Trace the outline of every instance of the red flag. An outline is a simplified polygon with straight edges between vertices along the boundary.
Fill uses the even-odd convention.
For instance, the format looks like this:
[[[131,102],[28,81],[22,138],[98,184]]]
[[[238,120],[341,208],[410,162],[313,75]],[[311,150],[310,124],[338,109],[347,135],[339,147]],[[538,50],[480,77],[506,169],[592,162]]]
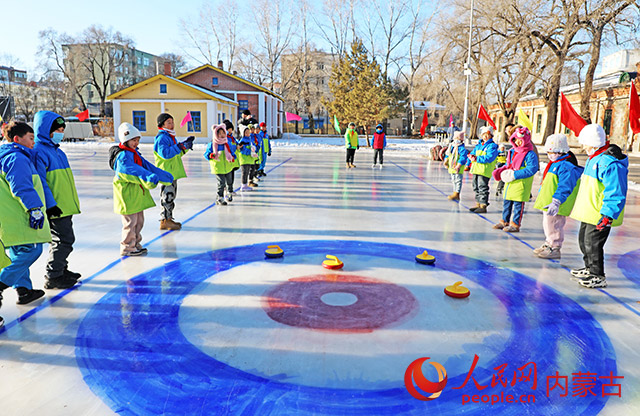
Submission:
[[[640,133],[640,99],[637,92],[635,87],[634,82],[631,82],[630,92],[629,109],[629,118],[631,129],[634,135]]]
[[[424,136],[426,129],[428,125],[428,117],[427,110],[425,110],[424,113],[422,122],[420,130],[420,135],[423,136]]]
[[[574,132],[575,135],[578,136],[583,128],[588,124],[574,109],[571,105],[566,97],[561,92],[561,123]]]
[[[80,122],[84,121],[89,118],[89,113],[88,108],[80,113],[79,112],[76,116]]]
[[[454,115],[450,114],[449,126],[452,127],[454,126],[454,123],[453,116]]]
[[[192,121],[191,113],[188,111],[186,115],[181,122],[180,126],[183,127],[187,122]]]
[[[484,120],[488,122],[490,126],[492,126],[494,130],[498,130],[494,122],[482,105],[483,104],[480,104],[478,114],[478,118]]]

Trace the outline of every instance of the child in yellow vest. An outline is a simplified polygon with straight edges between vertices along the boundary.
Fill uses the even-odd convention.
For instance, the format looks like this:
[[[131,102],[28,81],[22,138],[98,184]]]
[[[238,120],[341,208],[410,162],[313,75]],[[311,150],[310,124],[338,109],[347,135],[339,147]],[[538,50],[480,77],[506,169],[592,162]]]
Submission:
[[[564,240],[564,229],[567,217],[572,212],[577,194],[580,176],[584,169],[579,166],[575,155],[570,151],[567,138],[564,134],[554,134],[547,138],[545,147],[549,160],[544,172],[541,187],[533,208],[543,210],[543,228],[546,239],[544,243],[533,251],[536,256],[547,259],[561,259],[561,247]]]
[[[349,123],[347,131],[345,133],[345,144],[347,153],[346,160],[347,168],[355,168],[354,162],[355,154],[356,150],[359,149],[358,133],[356,131],[356,126],[354,122]]]
[[[212,126],[213,136],[213,140],[208,144],[204,154],[205,159],[209,161],[211,168],[211,173],[216,175],[218,183],[216,205],[225,205],[233,200],[232,195],[228,193],[226,202],[224,196],[225,188],[230,189],[232,186],[232,177],[234,166],[235,156],[229,145],[225,124]]]
[[[623,220],[628,184],[628,170],[629,160],[627,156],[623,154],[620,148],[606,140],[606,135],[602,127],[596,124],[591,124],[584,127],[580,133],[578,139],[585,149],[589,156],[581,178],[575,205],[570,217],[580,221],[579,240],[580,249],[583,254],[584,268],[572,269],[571,274],[576,277],[580,285],[590,288],[601,288],[607,286],[604,269],[604,246],[613,227],[621,225]]]
[[[447,149],[443,165],[448,168],[448,172],[450,173],[453,186],[453,193],[447,197],[450,200],[460,200],[460,195],[464,169],[468,161],[467,157],[468,152],[463,143],[464,133],[460,131],[454,132],[454,139]]]
[[[525,127],[518,127],[509,140],[513,147],[508,153],[506,165],[494,171],[493,176],[496,181],[500,179],[506,183],[503,205],[503,219],[492,228],[512,233],[520,231],[526,201],[530,199],[534,176],[539,169],[539,162],[531,138],[530,131]]]

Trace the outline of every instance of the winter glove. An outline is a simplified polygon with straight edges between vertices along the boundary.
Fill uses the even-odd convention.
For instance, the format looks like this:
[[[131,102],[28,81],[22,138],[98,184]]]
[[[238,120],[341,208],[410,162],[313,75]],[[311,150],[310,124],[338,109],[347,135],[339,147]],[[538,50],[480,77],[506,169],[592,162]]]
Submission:
[[[358,150],[359,150],[359,145],[355,148]]]
[[[40,208],[35,208],[28,211],[30,217],[29,218],[29,224],[31,228],[36,229],[42,229],[44,224],[44,221],[45,217]]]
[[[596,226],[597,231],[601,231],[606,228],[611,227],[613,219],[607,216],[602,215],[602,217]]]
[[[49,218],[60,217],[63,213],[63,211],[56,205],[46,210],[47,217]]]
[[[271,156],[271,152],[268,152],[268,156],[270,157]]]
[[[501,173],[500,177],[503,182],[508,183],[513,182],[515,179],[515,175],[513,170],[511,169],[506,169]]]
[[[547,209],[547,215],[552,216],[556,216],[558,213],[561,203],[558,199],[553,198],[551,203],[545,207],[543,207]]]
[[[189,137],[191,138],[188,138],[184,141],[180,143],[181,147],[182,150],[191,149],[193,148],[193,140],[196,139],[192,136]]]

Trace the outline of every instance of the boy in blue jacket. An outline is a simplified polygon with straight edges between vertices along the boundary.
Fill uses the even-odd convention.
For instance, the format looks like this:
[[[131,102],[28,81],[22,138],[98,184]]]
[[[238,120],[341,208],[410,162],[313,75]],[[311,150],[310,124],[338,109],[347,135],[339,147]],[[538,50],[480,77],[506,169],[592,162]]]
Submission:
[[[459,201],[462,184],[464,170],[468,160],[468,152],[463,143],[464,134],[461,130],[454,133],[454,139],[447,149],[443,165],[448,168],[448,171],[451,176],[453,187],[453,193],[447,197],[450,200]]]
[[[629,161],[618,146],[609,143],[603,128],[596,124],[591,124],[584,127],[580,133],[578,139],[583,146],[589,157],[580,180],[580,185],[571,217],[581,222],[579,233],[579,245],[583,255],[584,267],[571,270],[571,274],[576,277],[580,285],[589,288],[602,288],[607,286],[604,268],[604,246],[613,227],[621,225],[623,221],[624,211],[628,186],[628,171]]]
[[[496,160],[499,153],[497,144],[493,140],[493,128],[490,126],[485,126],[480,129],[480,139],[478,143],[469,155],[469,163],[473,162],[470,169],[471,174],[473,174],[473,181],[472,183],[476,198],[476,206],[470,208],[470,212],[481,213],[486,213],[489,202],[489,181],[496,164]]]
[[[57,114],[49,111],[38,111],[34,119],[34,127],[36,134],[34,150],[36,157],[36,168],[43,183],[47,209],[47,215],[50,224],[52,241],[49,252],[49,258],[46,268],[46,289],[65,289],[74,286],[82,275],[68,270],[68,257],[72,251],[75,238],[72,219],[73,215],[80,214],[80,206],[73,174],[66,155],[60,147],[66,125],[64,118]]]
[[[268,176],[264,171],[267,161],[267,157],[271,156],[271,150],[270,137],[267,132],[267,126],[265,122],[261,122],[259,125],[260,129],[258,136],[260,140],[261,144],[261,152],[262,160],[258,168],[258,176],[263,177]]]
[[[12,122],[4,128],[3,133],[9,143],[0,145],[0,218],[0,239],[8,248],[10,264],[0,271],[0,306],[2,299],[2,291],[10,287],[16,288],[18,295],[18,304],[27,304],[43,296],[45,291],[33,289],[29,269],[42,253],[42,244],[51,241],[51,232],[44,213],[46,209],[43,185],[33,164],[34,158],[32,150],[34,143],[33,129],[25,123]]]

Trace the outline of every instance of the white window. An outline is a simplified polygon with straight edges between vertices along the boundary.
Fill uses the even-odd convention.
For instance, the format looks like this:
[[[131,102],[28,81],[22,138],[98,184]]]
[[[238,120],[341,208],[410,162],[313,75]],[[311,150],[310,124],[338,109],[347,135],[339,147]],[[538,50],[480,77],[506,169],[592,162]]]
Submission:
[[[143,61],[145,63],[142,63],[146,66],[150,65],[149,64],[149,58],[147,58],[145,57]]]

